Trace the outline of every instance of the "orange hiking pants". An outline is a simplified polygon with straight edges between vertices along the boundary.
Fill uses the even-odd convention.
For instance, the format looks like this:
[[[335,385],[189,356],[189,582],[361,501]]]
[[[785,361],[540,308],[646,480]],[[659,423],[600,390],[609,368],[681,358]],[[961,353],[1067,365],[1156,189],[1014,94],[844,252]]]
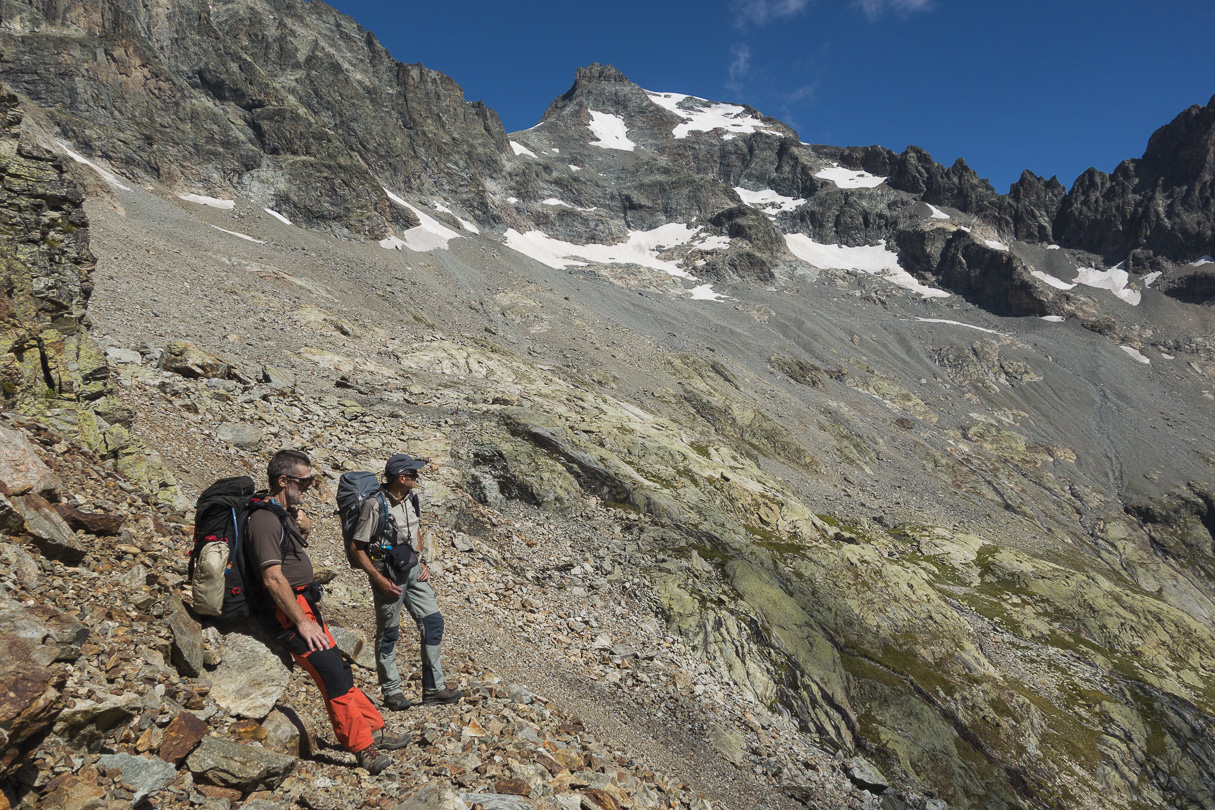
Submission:
[[[301,593],[297,593],[296,599],[305,616],[318,624],[323,630],[330,646],[323,650],[309,650],[307,644],[297,633],[294,625],[276,605],[275,617],[281,629],[277,636],[291,654],[294,660],[309,673],[320,690],[337,740],[349,751],[358,752],[373,744],[373,732],[385,725],[382,716],[361,690],[355,687],[351,668],[338,649],[332,635],[324,622],[319,609]]]

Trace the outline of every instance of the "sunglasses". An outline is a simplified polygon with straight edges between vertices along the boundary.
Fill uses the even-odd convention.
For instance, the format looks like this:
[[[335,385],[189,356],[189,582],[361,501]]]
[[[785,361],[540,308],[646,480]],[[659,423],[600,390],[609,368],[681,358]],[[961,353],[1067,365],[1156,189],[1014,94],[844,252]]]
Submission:
[[[302,489],[307,489],[311,487],[315,480],[315,476],[310,476],[302,478],[288,475],[284,475],[283,477],[296,482],[300,487]]]
[[[418,479],[419,475],[417,470],[408,470],[399,474],[409,478],[414,479]]]

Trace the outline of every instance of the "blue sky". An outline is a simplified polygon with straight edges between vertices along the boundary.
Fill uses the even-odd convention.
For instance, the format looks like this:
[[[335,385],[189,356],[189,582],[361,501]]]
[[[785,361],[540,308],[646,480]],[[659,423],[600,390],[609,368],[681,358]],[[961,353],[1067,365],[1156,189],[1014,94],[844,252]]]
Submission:
[[[1140,156],[1151,133],[1192,104],[1205,105],[1215,93],[1214,0],[1015,0],[711,0],[707,2],[618,0],[614,3],[520,2],[403,3],[384,0],[328,0],[374,33],[398,61],[418,62],[456,78],[469,100],[482,100],[498,112],[509,132],[533,126],[553,99],[570,88],[576,68],[596,62],[613,64],[646,90],[686,93],[715,100],[749,104],[792,125],[805,142],[839,145],[879,144],[897,151],[916,143],[948,166],[959,156],[1003,193],[1025,168],[1047,177],[1055,175],[1068,187],[1089,165],[1111,172],[1120,160]]]

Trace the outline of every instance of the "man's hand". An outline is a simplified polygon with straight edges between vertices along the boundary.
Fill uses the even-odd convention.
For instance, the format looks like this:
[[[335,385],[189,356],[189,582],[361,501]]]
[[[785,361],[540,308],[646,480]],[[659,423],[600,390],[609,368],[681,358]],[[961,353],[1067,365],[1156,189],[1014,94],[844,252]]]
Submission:
[[[304,618],[296,627],[298,635],[307,642],[310,651],[317,651],[329,648],[328,639],[323,629],[316,623],[310,619]]]
[[[419,562],[420,568],[418,577],[418,581],[425,582],[430,579],[430,570],[428,566],[425,562]]]
[[[372,586],[385,595],[389,595],[394,597],[399,596],[402,592],[401,588],[386,577],[376,572],[368,576],[371,580]]]

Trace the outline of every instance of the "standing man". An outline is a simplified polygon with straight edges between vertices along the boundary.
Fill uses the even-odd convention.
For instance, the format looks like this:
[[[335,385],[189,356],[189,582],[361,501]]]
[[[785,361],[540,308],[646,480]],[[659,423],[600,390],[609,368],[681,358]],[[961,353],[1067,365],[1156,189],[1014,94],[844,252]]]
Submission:
[[[427,463],[400,452],[392,456],[385,466],[385,480],[378,493],[363,503],[353,538],[355,560],[367,574],[372,587],[376,620],[377,673],[385,708],[396,711],[407,709],[412,703],[402,694],[402,680],[398,671],[395,647],[399,637],[401,606],[405,604],[417,625],[421,637],[422,699],[423,704],[447,704],[460,700],[464,693],[446,686],[440,659],[440,648],[444,625],[430,581],[430,571],[422,555],[419,506],[417,492],[419,471]]]
[[[261,500],[255,498],[247,525],[249,563],[260,572],[265,589],[270,598],[261,610],[263,620],[296,660],[311,676],[321,692],[338,743],[355,754],[359,765],[374,775],[392,765],[392,759],[377,749],[395,750],[410,744],[409,735],[393,736],[386,734],[382,717],[362,691],[354,686],[352,669],[340,653],[320,611],[321,589],[314,579],[313,568],[306,550],[310,521],[300,508],[304,495],[314,481],[308,456],[300,451],[283,449],[274,455],[268,466],[269,490]]]

